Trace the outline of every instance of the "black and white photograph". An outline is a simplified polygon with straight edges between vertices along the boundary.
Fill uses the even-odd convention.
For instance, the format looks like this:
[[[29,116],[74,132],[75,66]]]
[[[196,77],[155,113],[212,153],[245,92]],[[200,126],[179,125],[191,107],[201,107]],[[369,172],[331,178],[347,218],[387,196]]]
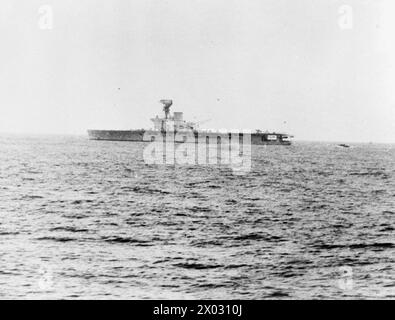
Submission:
[[[282,300],[395,300],[395,2],[389,0],[1,0],[0,9],[0,300],[100,300],[159,301],[148,313],[160,319],[205,315],[242,318],[246,310],[241,301]],[[194,309],[180,302],[197,301]]]

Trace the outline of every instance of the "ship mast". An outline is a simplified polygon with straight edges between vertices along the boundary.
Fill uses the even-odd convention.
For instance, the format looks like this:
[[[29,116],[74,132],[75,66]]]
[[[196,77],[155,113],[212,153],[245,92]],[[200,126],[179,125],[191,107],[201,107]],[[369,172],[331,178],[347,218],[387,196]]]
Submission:
[[[161,101],[160,99],[160,104],[161,102],[164,106],[163,109],[165,113],[165,119],[167,120],[169,116],[170,112],[170,108],[173,103],[173,101],[172,100],[168,100],[162,99]]]

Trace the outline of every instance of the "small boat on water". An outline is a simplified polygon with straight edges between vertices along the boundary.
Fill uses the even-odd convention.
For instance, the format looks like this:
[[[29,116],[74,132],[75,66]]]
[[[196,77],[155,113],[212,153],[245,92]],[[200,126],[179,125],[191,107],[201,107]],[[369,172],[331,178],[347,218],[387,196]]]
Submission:
[[[340,144],[337,146],[345,148],[350,148],[350,145],[344,144]]]

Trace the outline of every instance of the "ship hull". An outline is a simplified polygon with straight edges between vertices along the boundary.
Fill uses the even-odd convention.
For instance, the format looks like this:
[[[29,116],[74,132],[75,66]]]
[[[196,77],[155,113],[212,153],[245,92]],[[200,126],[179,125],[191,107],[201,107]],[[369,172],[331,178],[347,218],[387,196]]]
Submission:
[[[88,130],[88,135],[90,140],[119,141],[142,142],[152,142],[159,137],[165,135],[161,132],[141,129],[139,130]],[[256,145],[282,145],[286,146],[291,145],[291,141],[288,140],[289,136],[285,134],[277,133],[266,133],[259,132],[251,134],[251,144]],[[216,141],[212,139],[219,141],[224,141],[224,139],[229,139],[233,133],[224,133],[212,132],[194,131],[194,139],[192,141],[197,142],[199,138],[207,139],[207,141]],[[182,143],[183,142],[191,142],[191,139],[186,137],[189,133],[185,133],[184,138],[182,132],[178,132],[176,142]]]
[[[144,136],[145,130],[88,130],[88,135],[90,140],[96,140],[119,141],[127,141],[140,142],[144,141]]]

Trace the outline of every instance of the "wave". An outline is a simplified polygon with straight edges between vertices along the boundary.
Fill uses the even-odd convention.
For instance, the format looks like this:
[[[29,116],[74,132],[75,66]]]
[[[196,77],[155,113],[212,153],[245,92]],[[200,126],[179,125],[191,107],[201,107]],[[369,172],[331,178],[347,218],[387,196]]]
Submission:
[[[63,242],[80,241],[81,239],[72,238],[66,237],[39,237],[41,238],[37,238],[34,240],[44,241],[48,241]]]
[[[73,227],[55,227],[48,230],[51,231],[58,231],[75,232],[87,232],[90,230],[86,229],[80,229]]]
[[[352,172],[348,174],[351,176],[367,176],[378,177],[382,177],[384,179],[388,179],[389,177],[389,176],[386,172],[380,171],[373,171],[371,172]]]
[[[272,235],[270,236],[264,235],[257,233],[250,233],[252,234],[248,234],[235,237],[233,239],[238,241],[255,240],[261,240],[277,242],[281,240],[282,240],[282,238],[277,236]]]
[[[176,263],[178,264],[174,264],[173,266],[186,269],[194,269],[198,270],[209,269],[223,268],[225,266],[221,265],[213,265],[197,263]]]
[[[101,240],[102,240],[109,243],[115,243],[130,244],[134,244],[140,246],[149,246],[154,245],[149,241],[131,238],[129,237],[123,237],[115,236],[113,237],[102,237]]]
[[[364,243],[358,243],[354,244],[345,245],[337,244],[321,244],[314,246],[320,249],[329,249],[327,250],[334,249],[341,249],[345,248],[350,249],[373,249],[371,248],[386,249],[395,248],[395,244],[391,243],[372,243],[368,244]]]
[[[17,232],[0,232],[0,236],[17,235],[21,233]]]

